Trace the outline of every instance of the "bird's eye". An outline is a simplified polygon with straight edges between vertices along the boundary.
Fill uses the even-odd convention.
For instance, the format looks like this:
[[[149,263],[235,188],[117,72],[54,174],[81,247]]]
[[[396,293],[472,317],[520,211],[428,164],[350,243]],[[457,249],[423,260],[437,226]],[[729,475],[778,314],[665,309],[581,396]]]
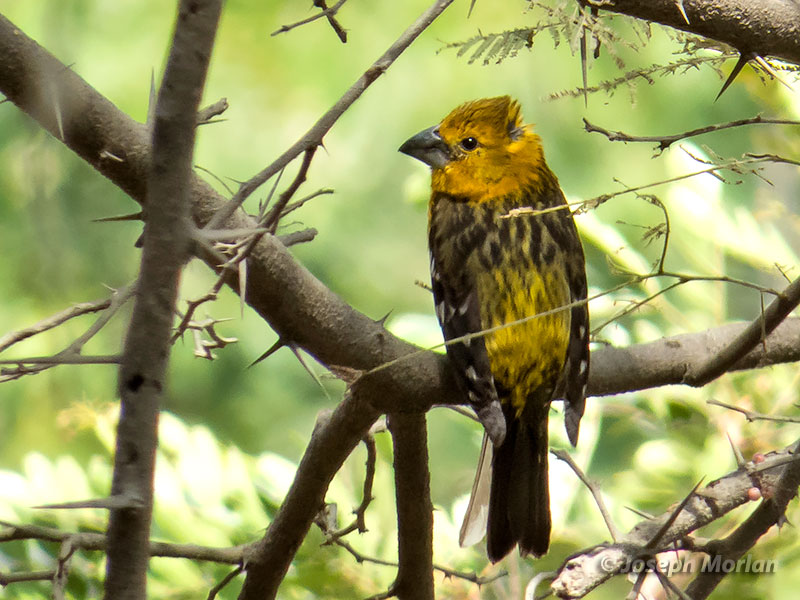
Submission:
[[[473,137],[465,137],[460,143],[460,144],[464,150],[471,151],[478,147],[478,140]]]

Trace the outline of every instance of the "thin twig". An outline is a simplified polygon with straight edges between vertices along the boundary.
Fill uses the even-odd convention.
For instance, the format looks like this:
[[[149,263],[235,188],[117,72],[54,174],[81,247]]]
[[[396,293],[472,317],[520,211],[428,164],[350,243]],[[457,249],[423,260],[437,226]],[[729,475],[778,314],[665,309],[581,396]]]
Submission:
[[[756,319],[732,342],[697,368],[688,370],[686,380],[689,385],[700,387],[718,377],[722,374],[759,344],[768,335],[795,309],[800,302],[800,278],[797,278],[777,297],[770,304],[763,313]]]
[[[44,332],[59,326],[68,321],[76,317],[100,311],[109,308],[111,301],[110,297],[93,301],[76,304],[68,308],[46,318],[26,328],[13,332],[8,333],[0,338],[0,352],[25,339]]]
[[[234,579],[245,570],[243,565],[238,565],[237,567],[223,577],[221,581],[211,588],[207,597],[207,600],[214,600],[219,592],[229,583]]]
[[[362,440],[366,448],[367,454],[364,481],[362,491],[362,500],[358,507],[353,511],[355,518],[349,525],[332,532],[322,529],[326,536],[325,545],[334,543],[339,539],[355,531],[363,534],[367,531],[365,519],[366,511],[368,507],[373,499],[372,492],[374,481],[377,456],[377,450],[374,436],[370,433]],[[322,528],[323,524],[317,523]]]
[[[613,541],[616,542],[623,537],[619,529],[618,529],[606,507],[599,488],[594,482],[589,479],[568,453],[563,450],[550,450],[554,456],[568,465],[590,492],[595,502],[608,529]]]
[[[507,571],[501,570],[490,576],[483,577],[474,572],[467,572],[455,570],[445,566],[434,563],[433,569],[440,572],[446,576],[461,579],[482,586],[497,580],[508,575]],[[382,559],[363,554],[357,550],[344,539],[336,539],[331,542],[345,550],[359,563],[368,563],[397,568],[399,563]]]
[[[288,25],[283,25],[277,30],[271,33],[271,37],[279,34],[284,33],[296,28],[315,21],[321,18],[326,17],[342,43],[346,43],[346,32],[336,20],[334,17],[341,7],[347,0],[340,0],[331,7],[326,7],[324,0],[315,0],[314,5],[324,10],[307,18]]]
[[[105,551],[107,542],[105,534],[86,532],[69,532],[56,528],[33,525],[20,525],[0,520],[0,524],[6,529],[0,530],[0,543],[11,541],[32,539],[50,542],[62,543],[69,538],[74,549],[89,551]],[[224,564],[238,564],[242,561],[244,553],[249,545],[216,548],[189,544],[176,544],[150,541],[149,552],[151,556],[177,558],[184,558],[197,561],[206,561]]]
[[[620,131],[612,131],[590,123],[587,119],[583,118],[585,130],[590,133],[595,132],[605,136],[612,142],[621,141],[626,143],[633,142],[656,143],[656,153],[662,152],[678,141],[692,137],[731,128],[757,124],[792,125],[800,125],[800,121],[788,119],[776,119],[766,118],[758,115],[754,117],[710,125],[670,135],[660,136],[633,136]]]
[[[302,163],[295,178],[287,189],[281,194],[273,207],[265,216],[262,224],[268,229],[270,233],[275,234],[281,215],[294,194],[306,179],[311,162],[316,151],[317,146],[313,146],[305,150]]]
[[[436,0],[361,76],[329,110],[296,142],[272,163],[242,185],[232,199],[212,217],[206,228],[214,229],[226,222],[248,197],[259,187],[284,168],[299,155],[309,149],[321,145],[323,138],[340,117],[364,92],[374,81],[378,79],[409,46],[454,0]]]
[[[800,423],[800,417],[794,417],[779,415],[769,415],[739,407],[716,400],[714,398],[707,400],[707,404],[718,406],[741,413],[749,421],[763,420],[777,422]]]

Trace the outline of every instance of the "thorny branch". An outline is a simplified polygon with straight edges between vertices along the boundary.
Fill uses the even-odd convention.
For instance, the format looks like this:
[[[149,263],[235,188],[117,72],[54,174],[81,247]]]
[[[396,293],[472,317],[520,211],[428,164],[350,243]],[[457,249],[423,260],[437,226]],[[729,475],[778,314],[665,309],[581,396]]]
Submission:
[[[795,495],[800,479],[800,461],[796,455],[797,443],[786,448],[761,456],[689,495],[677,508],[641,522],[616,543],[599,545],[576,554],[565,560],[550,587],[559,598],[577,599],[582,597],[638,559],[646,559],[669,549],[698,549],[691,537],[691,533],[752,500],[750,489],[758,488],[765,499],[775,493],[781,497],[780,503],[764,500],[751,517],[769,511],[769,519],[760,521],[759,536],[777,522],[789,499]],[[707,547],[705,551],[716,553],[719,548]],[[697,598],[689,591],[690,597]]]
[[[725,403],[712,398],[712,399],[707,400],[707,404],[722,407],[742,414],[747,420],[751,422],[759,420],[788,423],[800,423],[800,417],[794,417],[786,415],[772,415],[766,414]]]
[[[773,487],[764,489],[763,485],[759,487],[764,499],[755,511],[740,525],[724,539],[711,541],[704,550],[708,554],[715,554],[725,560],[738,561],[774,524],[779,526],[785,521],[785,513],[788,502],[796,496],[800,478],[800,460],[796,457],[800,446],[798,441],[791,450],[793,460],[783,468],[778,480]],[[694,600],[703,600],[709,596],[726,575],[723,571],[717,572],[701,572],[687,588],[687,595]]]
[[[141,199],[143,194],[139,193],[138,183],[136,179],[137,170],[139,170],[141,165],[141,156],[134,152],[122,152],[114,153],[113,156],[121,155],[127,157],[123,161],[113,161],[118,164],[112,165],[98,160],[97,157],[108,157],[108,153],[102,153],[106,150],[95,152],[86,152],[86,143],[91,144],[91,140],[69,136],[65,136],[59,123],[54,129],[52,121],[52,114],[47,114],[42,117],[42,112],[38,106],[34,106],[31,110],[33,113],[44,121],[43,125],[52,131],[55,130],[60,132],[60,138],[71,144],[76,144],[76,149],[81,155],[86,157],[91,156],[88,160],[99,169],[113,179],[119,182],[120,185],[135,197]],[[301,270],[291,263],[291,258],[287,263],[287,258],[282,247],[271,239],[265,239],[258,254],[254,259],[258,265],[262,264],[283,268],[291,267],[289,271],[283,271],[282,276],[286,278],[283,283],[292,277],[299,278],[300,282],[298,286],[287,285],[288,291],[282,292],[292,294],[291,290],[303,289],[308,290],[310,288],[301,284],[314,281],[314,285],[311,286],[315,293],[318,292],[325,297],[324,290],[314,287],[318,283],[301,272]],[[335,469],[334,465],[328,462],[327,457],[323,461],[322,456],[325,452],[325,447],[312,449],[310,447],[307,454],[309,466],[303,471],[298,473],[298,479],[296,479],[295,484],[299,483],[301,487],[309,484],[309,480],[317,478],[321,472],[324,475],[328,473],[330,469]],[[447,381],[449,376],[443,362],[438,359],[429,357],[422,361],[415,361],[414,365],[422,374],[422,378],[430,390],[432,385],[435,390],[440,383],[445,387],[444,381]],[[282,321],[280,317],[280,310],[276,309],[273,303],[273,298],[259,290],[260,295],[253,297],[248,286],[249,300],[262,311],[262,314],[268,314],[273,322],[282,323],[282,328],[293,330],[295,327],[290,319],[286,321]],[[196,215],[201,222],[208,222],[210,212],[207,210],[210,205],[216,209],[219,204],[219,198],[212,194],[199,183],[193,182],[193,191],[198,199],[198,206]],[[288,162],[313,145],[315,147],[319,142],[313,144],[308,143],[304,146],[302,138],[296,145],[296,150],[292,154],[291,149],[276,161],[277,166],[273,174],[282,169]],[[298,343],[303,344],[310,344],[313,352],[316,348],[316,353],[323,358],[336,355],[336,351],[332,351],[324,342],[311,342],[307,339],[298,339]],[[387,354],[391,355],[395,354],[402,349],[408,350],[408,346],[404,346],[393,341],[391,337],[382,332],[380,337],[384,341],[382,347]],[[353,435],[359,434],[363,434],[363,429],[369,425],[365,425],[371,415],[367,409],[367,414],[356,412],[353,415],[354,430]],[[441,399],[442,394],[431,393],[419,395],[407,394],[407,389],[401,389],[397,396],[402,398],[417,397],[423,398],[423,404],[432,398]],[[354,366],[368,366],[373,359],[372,354],[366,355],[363,345],[358,351],[359,358],[353,361]],[[347,420],[341,420],[338,428],[332,426],[330,430],[326,430],[327,437],[333,442],[339,442],[336,436],[342,431],[346,430],[346,426]],[[116,119],[120,119],[120,116],[104,106],[102,107],[106,112],[100,111],[101,115],[111,115],[111,118],[107,124],[110,131],[117,123]],[[291,526],[295,524],[290,517],[284,517],[284,524],[276,525],[273,533],[279,532],[287,533]],[[369,392],[375,388],[374,378],[368,378],[361,386],[363,396],[370,396]],[[18,54],[5,52],[0,54],[0,75],[3,74],[4,61],[16,58]],[[17,89],[13,89],[9,97],[16,102],[22,102],[21,98],[27,100],[24,96],[19,94]],[[117,144],[121,143],[124,145],[127,140],[132,139],[125,136],[133,135],[129,132],[125,132],[115,138]],[[383,71],[380,68],[376,71],[364,73],[367,80],[365,87],[371,83],[367,75],[373,78],[378,76]],[[314,335],[318,335],[316,320],[308,319],[308,329],[314,331]],[[303,319],[306,314],[304,311],[306,307],[299,303],[298,306],[292,308],[297,308],[298,318]],[[329,298],[327,296],[324,300],[331,300],[325,305],[334,310],[338,310],[339,306]],[[261,271],[261,275],[266,277],[267,282],[273,281],[271,271]],[[367,332],[365,335],[365,346],[370,340],[371,330],[366,326],[362,329]],[[69,80],[71,85],[76,85],[73,79],[73,74],[67,72],[64,79]],[[82,87],[76,95],[85,98],[86,90]],[[301,334],[295,338],[305,338],[310,337],[302,335],[302,328],[298,328],[296,332]],[[137,134],[134,127],[134,136],[132,144],[134,148],[138,141],[135,137]],[[319,126],[327,116],[330,121],[330,112],[317,123]],[[322,136],[327,129],[323,128],[322,133],[317,132],[319,135],[319,140],[321,143]],[[434,6],[441,6],[442,11],[448,3],[438,3]],[[326,336],[319,336],[320,339],[332,339],[339,340],[335,337],[331,338],[326,338]],[[297,530],[302,530],[300,534],[302,536],[305,530],[300,526]],[[232,220],[241,224],[242,220],[237,218]],[[228,209],[232,217],[235,209]],[[362,324],[367,325],[367,319],[362,319]],[[3,20],[0,18],[0,26],[4,26]],[[329,364],[335,364],[335,361],[328,360]],[[303,515],[296,516],[302,521]],[[14,35],[19,35],[18,31],[14,30]],[[36,99],[37,97],[35,94],[29,97]],[[765,347],[764,351],[765,355],[769,351]],[[291,548],[294,543],[290,543],[287,547]],[[283,158],[284,161],[282,166],[279,164]],[[780,332],[781,328],[779,327],[776,333]],[[358,328],[349,328],[352,330],[358,330]],[[307,507],[300,509],[301,513]],[[26,48],[26,52],[30,51],[30,48]],[[0,83],[4,79],[0,76]],[[313,482],[312,487],[318,485]],[[326,127],[329,129],[332,122]],[[272,286],[273,289],[281,286]],[[355,418],[357,414],[361,419]],[[206,206],[201,204],[206,201]],[[321,486],[326,488],[326,483]],[[18,81],[12,77],[12,81]],[[338,104],[332,110],[337,109]],[[284,158],[290,154],[290,158]],[[265,238],[270,238],[270,236],[265,236]],[[387,401],[391,403],[391,398]],[[389,66],[386,65],[383,70]],[[226,219],[220,219],[221,222]],[[595,368],[592,369],[594,374]],[[343,111],[346,106],[341,109]],[[266,177],[265,181],[270,177]],[[291,268],[295,269],[293,272]],[[207,201],[211,198],[210,202]]]
[[[4,529],[0,530],[0,543],[19,540],[33,539],[62,544],[69,539],[73,549],[91,551],[105,551],[107,547],[107,540],[105,534],[88,532],[66,532],[60,529],[35,525],[22,525],[0,521]],[[193,560],[214,562],[224,564],[236,564],[240,563],[247,545],[217,548],[187,544],[177,544],[158,542],[149,542],[149,556],[177,558],[185,558]]]
[[[284,33],[301,26],[315,21],[323,17],[327,19],[342,43],[346,43],[347,39],[347,33],[334,17],[346,0],[339,0],[332,6],[328,8],[325,0],[314,0],[314,6],[322,9],[320,12],[307,18],[288,25],[283,25],[277,31],[272,32],[271,36],[275,36],[279,34]]]
[[[152,119],[152,153],[147,172],[147,213],[136,298],[124,345],[118,378],[118,391],[121,405],[118,425],[110,497],[125,501],[126,507],[110,509],[107,533],[108,540],[104,596],[105,600],[140,600],[146,596],[150,528],[153,503],[153,485],[161,399],[165,389],[170,340],[180,275],[190,255],[192,235],[190,183],[193,177],[192,164],[198,110],[222,7],[222,0],[180,0],[168,58]]]
[[[798,126],[800,121],[788,119],[778,119],[766,118],[758,115],[754,117],[710,125],[675,134],[662,136],[633,136],[620,131],[611,131],[591,123],[587,119],[583,119],[585,130],[590,133],[595,132],[602,134],[611,141],[656,143],[655,151],[657,155],[667,149],[673,144],[678,141],[692,137],[731,128],[739,127],[756,124],[785,125]]]
[[[800,278],[798,278],[776,297],[763,313],[756,319],[734,340],[718,353],[708,359],[697,367],[688,370],[685,379],[686,383],[695,387],[701,387],[729,370],[731,366],[747,354],[760,343],[764,342],[769,334],[795,309],[800,302]]]
[[[800,42],[796,30],[796,23],[800,22],[800,6],[795,2],[781,2],[726,0],[652,0],[645,2],[638,0],[580,0],[582,4],[596,7],[604,11],[611,11],[654,22],[723,42],[743,52],[750,52],[763,56],[773,56],[800,65]]]
[[[76,304],[53,315],[42,320],[35,324],[17,331],[8,333],[0,337],[0,352],[4,351],[13,345],[28,338],[52,329],[76,317],[104,310],[111,306],[111,299],[105,298],[103,299]]]
[[[231,200],[211,218],[207,227],[213,229],[225,223],[255,190],[282,170],[301,153],[321,145],[324,137],[338,119],[361,95],[374,81],[378,79],[405,50],[454,0],[436,0],[362,75],[328,111],[296,142],[271,164],[242,185]]]
[[[614,542],[618,541],[622,537],[620,532],[610,515],[606,507],[599,487],[592,481],[585,474],[566,451],[560,450],[551,450],[551,454],[568,465],[580,480],[587,488],[591,494],[605,523]]]
[[[77,305],[47,318],[28,328],[4,336],[3,340],[9,342],[5,348],[26,338],[51,329],[64,323],[73,317],[102,310],[101,314],[88,329],[65,349],[50,357],[32,357],[0,360],[0,365],[5,364],[16,365],[15,368],[0,368],[0,383],[13,380],[28,374],[34,374],[60,364],[115,364],[119,362],[119,356],[89,356],[81,354],[85,344],[96,335],[127,302],[134,295],[135,285],[129,285],[119,290],[115,290],[110,299]],[[108,304],[104,309],[97,307]]]

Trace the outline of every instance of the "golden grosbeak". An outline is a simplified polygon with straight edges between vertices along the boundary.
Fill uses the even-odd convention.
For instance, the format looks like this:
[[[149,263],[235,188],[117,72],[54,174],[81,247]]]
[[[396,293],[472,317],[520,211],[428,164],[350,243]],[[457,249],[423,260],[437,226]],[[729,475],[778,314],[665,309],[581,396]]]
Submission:
[[[471,101],[454,109],[441,123],[414,135],[399,150],[432,167],[432,193],[429,205],[429,240],[432,286],[437,316],[446,341],[483,331],[481,335],[447,344],[447,353],[457,373],[460,388],[476,411],[500,400],[506,422],[506,435],[500,444],[492,448],[484,435],[482,457],[461,535],[462,546],[479,540],[487,522],[487,552],[492,563],[501,559],[518,544],[521,554],[544,555],[548,549],[551,524],[548,485],[548,415],[552,399],[565,399],[565,424],[569,440],[575,445],[584,408],[589,359],[587,291],[584,254],[577,231],[557,179],[546,164],[540,139],[522,120],[519,105],[508,96]],[[491,456],[491,485],[484,483]]]

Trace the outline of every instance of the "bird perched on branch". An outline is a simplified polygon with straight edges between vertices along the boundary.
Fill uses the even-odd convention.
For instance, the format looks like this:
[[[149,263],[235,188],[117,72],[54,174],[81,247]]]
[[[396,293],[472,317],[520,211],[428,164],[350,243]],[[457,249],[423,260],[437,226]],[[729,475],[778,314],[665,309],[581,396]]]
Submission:
[[[463,546],[480,541],[486,523],[488,557],[495,563],[518,545],[521,554],[544,555],[548,550],[551,525],[548,484],[548,416],[552,399],[565,399],[565,426],[572,445],[577,443],[579,424],[584,408],[589,359],[587,291],[584,254],[577,231],[557,179],[546,164],[540,139],[522,120],[518,103],[506,96],[468,102],[454,109],[442,122],[406,140],[399,150],[425,163],[432,168],[432,193],[429,206],[429,240],[432,286],[437,315],[462,392],[477,411],[499,400],[506,422],[505,438],[493,446],[484,438],[481,459],[460,540]],[[486,483],[491,463],[491,485]]]

